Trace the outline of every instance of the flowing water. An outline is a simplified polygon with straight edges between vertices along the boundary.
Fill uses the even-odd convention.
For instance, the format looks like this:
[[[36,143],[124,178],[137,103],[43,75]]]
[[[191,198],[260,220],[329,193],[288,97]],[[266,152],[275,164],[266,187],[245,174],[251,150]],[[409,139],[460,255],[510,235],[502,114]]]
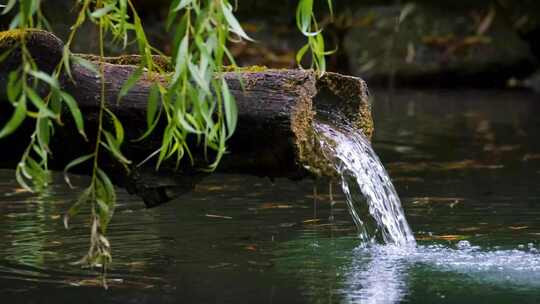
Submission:
[[[120,191],[117,211],[109,229],[114,259],[109,275],[109,291],[100,288],[97,271],[68,264],[83,256],[87,249],[89,228],[84,215],[74,221],[71,230],[64,230],[61,217],[88,180],[81,177],[72,181],[80,187],[74,191],[63,184],[60,175],[47,194],[36,196],[18,189],[13,170],[0,171],[0,302],[6,303],[375,303],[540,303],[540,132],[538,96],[526,93],[478,91],[442,92],[399,91],[389,100],[375,89],[374,113],[376,129],[373,145],[393,181],[417,245],[404,246],[398,241],[383,244],[385,232],[388,240],[407,239],[407,232],[393,234],[381,228],[370,214],[369,203],[361,200],[359,195],[363,186],[353,173],[347,180],[352,190],[350,194],[370,239],[377,240],[364,247],[349,213],[347,194],[339,192],[329,197],[326,183],[305,180],[297,182],[279,179],[273,182],[252,176],[216,175],[203,182],[194,191],[164,206],[147,210],[139,199]],[[394,217],[384,222],[404,223],[399,209],[394,208]],[[349,149],[361,149],[361,139],[350,139]],[[393,194],[389,187],[373,189]],[[313,195],[314,183],[319,191]]]
[[[399,198],[388,174],[368,141],[361,132],[346,127],[342,130],[336,126],[332,127],[322,123],[316,123],[315,130],[326,158],[330,160],[340,176],[342,188],[352,217],[359,230],[359,235],[364,244],[375,243],[377,236],[384,244],[393,244],[403,246],[410,246],[415,244],[414,237],[406,220]],[[363,214],[365,209],[368,214]]]

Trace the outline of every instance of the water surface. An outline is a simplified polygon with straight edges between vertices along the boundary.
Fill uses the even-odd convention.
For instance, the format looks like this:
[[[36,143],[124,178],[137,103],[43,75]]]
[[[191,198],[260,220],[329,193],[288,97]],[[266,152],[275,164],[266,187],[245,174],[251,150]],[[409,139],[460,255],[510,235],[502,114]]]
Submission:
[[[16,185],[12,171],[0,171],[0,297],[5,303],[179,303],[540,303],[540,124],[540,105],[538,96],[525,93],[472,91],[436,92],[400,91],[389,97],[375,90],[374,114],[376,126],[374,147],[391,176],[418,245],[415,249],[384,246],[361,247],[356,228],[348,212],[343,194],[337,192],[331,205],[326,182],[278,180],[274,182],[249,176],[215,175],[197,187],[196,191],[162,207],[146,210],[141,201],[123,192],[119,194],[119,206],[109,230],[115,259],[109,277],[110,290],[103,290],[96,279],[98,272],[68,264],[82,256],[88,248],[88,229],[84,216],[73,222],[72,229],[65,231],[60,217],[78,193],[61,184],[61,176],[46,195],[36,196],[21,191]],[[82,186],[87,181],[81,177],[76,183]]]

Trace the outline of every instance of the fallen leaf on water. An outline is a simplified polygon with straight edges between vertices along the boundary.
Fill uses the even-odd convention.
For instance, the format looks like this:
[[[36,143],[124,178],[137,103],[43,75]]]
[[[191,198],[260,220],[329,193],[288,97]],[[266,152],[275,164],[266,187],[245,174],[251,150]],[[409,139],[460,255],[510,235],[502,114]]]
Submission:
[[[452,208],[459,203],[465,200],[463,199],[465,198],[455,197],[416,197],[412,199],[415,200],[411,203],[417,205],[423,205],[431,203],[451,203],[448,205]]]
[[[21,188],[16,188],[14,191],[14,193],[27,193],[32,191],[27,190],[29,189]]]
[[[457,230],[461,232],[465,232],[476,231],[482,229],[479,227],[468,227],[464,228],[458,228]]]
[[[250,251],[257,251],[257,246],[254,244],[250,244],[252,245],[248,245],[243,248],[247,250]]]
[[[73,281],[68,281],[67,283],[72,286],[76,286],[97,287],[101,287],[103,283],[104,282],[100,279],[81,279],[83,280]],[[124,283],[124,279],[107,279],[107,285],[110,286],[118,286]]]
[[[5,193],[4,196],[11,196],[24,193],[30,193],[32,192],[27,189],[23,188],[15,188],[13,192]]]
[[[217,265],[211,265],[207,267],[210,269],[214,269],[221,268],[233,265],[232,263],[222,262],[224,263],[215,264]]]
[[[529,227],[527,226],[509,226],[508,228],[512,230],[519,230],[526,229]]]
[[[438,239],[451,241],[456,240],[462,240],[468,238],[468,236],[462,235],[441,235],[439,236],[434,236]]]
[[[291,205],[280,204],[274,203],[264,203],[258,208],[261,209],[289,209],[294,207]]]
[[[416,237],[416,240],[424,241],[437,240],[443,240],[450,241],[463,240],[469,238],[469,236],[463,235],[434,235],[430,236],[422,236]]]
[[[528,153],[524,155],[522,159],[523,161],[536,160],[540,159],[540,154],[530,154]]]
[[[233,219],[233,218],[229,216],[225,216],[212,214],[206,214],[205,216],[209,218],[213,218],[226,219]]]
[[[292,222],[286,222],[288,223],[283,223],[279,224],[280,227],[287,228],[292,227],[296,225],[296,223]]]
[[[137,268],[138,267],[142,267],[146,265],[146,263],[142,261],[137,261],[133,262],[127,263],[124,265],[131,267]]]

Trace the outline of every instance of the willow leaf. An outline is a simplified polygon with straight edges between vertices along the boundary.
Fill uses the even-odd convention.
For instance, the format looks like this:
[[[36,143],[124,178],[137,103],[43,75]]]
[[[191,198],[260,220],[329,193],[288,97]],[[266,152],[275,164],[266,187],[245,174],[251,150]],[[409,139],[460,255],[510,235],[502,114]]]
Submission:
[[[82,135],[85,140],[87,140],[87,137],[84,130],[84,122],[81,111],[80,110],[77,103],[73,97],[69,94],[65,92],[61,91],[60,90],[60,95],[62,99],[67,106],[75,122],[78,132]]]
[[[117,97],[117,103],[119,103],[122,98],[126,96],[129,91],[133,88],[142,76],[144,70],[142,66],[139,66],[130,76],[124,83]]]
[[[106,111],[109,115],[110,116],[114,126],[115,132],[115,141],[117,146],[120,147],[122,144],[124,140],[124,133],[125,135],[124,129],[120,121],[117,117],[113,112],[106,108],[105,109]]]
[[[107,5],[104,7],[100,8],[96,10],[90,14],[91,17],[97,19],[101,18],[105,16],[114,9],[114,6],[112,5]]]
[[[5,6],[1,13],[3,15],[7,14],[8,13],[12,10],[15,5],[17,1],[15,0],[9,0],[7,4]]]
[[[41,71],[35,71],[31,70],[30,72],[29,70],[29,74],[45,82],[51,86],[51,88],[58,89],[59,89],[59,85],[58,80],[46,73]]]
[[[236,128],[238,111],[236,103],[233,96],[231,94],[226,81],[222,78],[222,91],[224,108],[228,134],[226,138],[230,138],[233,134]]]
[[[195,0],[181,0],[177,6],[172,10],[175,11],[179,11],[185,8],[193,2]]]
[[[222,9],[223,14],[232,32],[233,32],[244,39],[248,40],[249,41],[255,41],[249,37],[245,32],[238,21],[234,15],[232,11],[232,6],[228,3],[225,2],[227,1],[220,1]]]
[[[131,164],[131,161],[126,158],[122,153],[120,150],[119,145],[118,147],[115,139],[111,133],[106,131],[102,131],[105,136],[107,143],[101,143],[106,149],[110,151],[117,160],[124,164]]]
[[[75,203],[70,207],[64,216],[63,221],[65,229],[69,229],[69,221],[72,217],[76,216],[84,205],[86,202],[87,204],[90,199],[91,191],[91,187],[89,187],[82,192]]]
[[[156,117],[157,112],[160,105],[158,102],[160,99],[160,93],[159,86],[155,84],[151,87],[148,100],[147,111],[146,119],[147,121],[147,127],[150,128],[153,124]]]
[[[56,118],[57,116],[56,114],[49,109],[41,97],[30,87],[26,87],[25,89],[25,93],[40,112],[40,114],[44,116],[45,117],[49,117]]]
[[[23,95],[19,101],[17,105],[14,113],[10,119],[0,131],[0,138],[3,138],[9,135],[15,131],[21,124],[24,120],[26,116],[27,110],[26,99]]]
[[[89,154],[77,158],[73,160],[65,167],[63,172],[64,174],[64,178],[65,182],[69,185],[70,188],[73,188],[71,181],[68,174],[70,169],[71,169],[93,158],[95,154]]]

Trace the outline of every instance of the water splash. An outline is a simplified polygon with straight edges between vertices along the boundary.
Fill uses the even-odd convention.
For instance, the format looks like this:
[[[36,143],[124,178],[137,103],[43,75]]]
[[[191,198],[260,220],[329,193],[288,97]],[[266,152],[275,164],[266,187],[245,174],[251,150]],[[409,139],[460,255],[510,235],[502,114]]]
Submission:
[[[364,244],[373,243],[377,241],[402,246],[415,246],[415,240],[407,222],[397,193],[386,171],[366,138],[361,133],[352,128],[331,126],[318,122],[314,127],[325,158],[331,162],[335,169],[341,177],[341,184],[350,212],[359,231],[360,238],[364,241]]]
[[[516,249],[498,250],[471,245],[468,241],[461,241],[451,247],[442,244],[422,245],[412,248],[399,247],[392,245],[375,245],[368,248],[358,248],[354,251],[352,263],[345,273],[346,280],[343,292],[346,298],[346,303],[379,304],[387,304],[401,303],[410,291],[410,274],[421,271],[426,276],[432,275],[433,284],[454,278],[463,282],[467,282],[463,288],[467,285],[482,284],[498,288],[513,288],[534,289],[540,287],[540,259],[539,250],[530,242],[527,247],[521,246]],[[442,289],[446,293],[453,292]]]

